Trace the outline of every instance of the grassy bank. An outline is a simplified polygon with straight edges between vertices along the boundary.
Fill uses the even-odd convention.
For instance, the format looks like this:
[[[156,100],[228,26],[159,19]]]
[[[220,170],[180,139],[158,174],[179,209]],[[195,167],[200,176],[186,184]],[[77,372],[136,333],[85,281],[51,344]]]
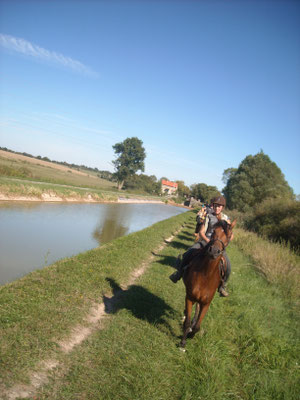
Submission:
[[[152,267],[140,281],[129,289],[112,316],[112,320],[103,331],[94,333],[88,340],[67,357],[61,367],[53,372],[50,383],[38,392],[38,399],[133,399],[137,400],[164,399],[282,399],[297,400],[299,392],[299,373],[296,338],[298,333],[292,317],[288,312],[279,291],[256,274],[249,264],[249,259],[241,254],[236,247],[232,246],[230,254],[235,269],[230,286],[231,299],[215,298],[203,324],[204,332],[188,342],[186,354],[180,352],[177,346],[181,332],[181,320],[184,301],[184,292],[182,282],[175,286],[167,279],[171,269],[165,265],[165,260],[173,259],[175,247],[165,250]]]
[[[72,186],[48,183],[44,182],[32,182],[24,180],[12,179],[0,177],[0,194],[8,199],[14,199],[23,198],[40,200],[41,201],[45,199],[47,200],[55,198],[64,200],[83,201],[89,200],[98,201],[117,201],[118,197],[118,192],[89,188],[81,188]]]
[[[276,284],[285,295],[286,299],[290,301],[290,304],[296,307],[300,307],[300,256],[294,252],[290,250],[289,246],[282,243],[274,243],[260,237],[254,233],[237,228],[234,242],[244,253],[250,257],[255,268],[259,273],[263,275],[268,282]]]
[[[33,182],[25,180],[13,179],[4,177],[0,177],[0,198],[4,196],[6,200],[15,200],[22,199],[42,201],[74,201],[83,202],[87,201],[104,202],[111,202],[118,201],[118,197],[129,198],[133,198],[143,200],[159,201],[162,199],[157,196],[143,195],[127,192],[123,192],[104,190],[89,188],[83,188],[66,185],[55,184],[43,182]]]
[[[99,177],[95,172],[88,171],[85,169],[76,169],[52,162],[45,161],[30,157],[14,153],[7,152],[0,150],[0,200],[27,200],[56,201],[77,201],[81,202],[88,201],[104,202],[117,201],[119,196],[126,197],[132,197],[144,200],[160,200],[160,197],[151,195],[134,190],[118,191],[116,183]]]
[[[96,189],[109,190],[116,189],[116,184],[107,180],[102,179],[93,174],[62,166],[52,162],[48,162],[3,151],[0,150],[0,175],[2,176],[20,178],[26,179],[34,181],[46,182],[54,184],[62,184],[75,186],[90,187]]]
[[[261,261],[253,257],[258,251],[254,242],[249,247],[252,251],[251,257],[242,253],[240,248],[245,239],[242,231],[237,231],[235,239],[228,250],[233,270],[229,284],[230,298],[215,298],[203,324],[204,332],[187,343],[187,353],[181,353],[177,347],[181,333],[181,320],[184,302],[184,288],[181,281],[175,286],[168,278],[178,254],[192,244],[194,227],[195,213],[187,212],[134,234],[118,239],[103,247],[60,262],[43,270],[34,272],[22,279],[0,288],[1,322],[1,368],[2,386],[28,381],[28,371],[36,369],[39,361],[51,358],[59,359],[59,364],[51,371],[49,381],[30,398],[43,399],[187,399],[297,399],[300,387],[299,376],[299,325],[295,307],[290,307],[297,299],[296,291],[285,292],[287,283],[281,284],[280,274],[266,280],[267,273],[259,273],[257,267]],[[92,304],[104,301],[111,314],[89,338],[67,354],[62,352],[58,344],[59,340],[68,336],[72,326],[82,321]],[[184,223],[184,227],[171,243],[155,255],[151,267],[128,289],[122,291],[121,286],[128,281],[129,274],[149,257],[152,251]],[[109,299],[103,294],[118,290],[122,293],[113,307],[108,307]]]
[[[111,290],[108,278],[120,283],[128,279],[129,274],[151,255],[151,251],[159,245],[183,224],[194,218],[194,214],[185,213],[167,220],[160,222],[142,231],[118,239],[97,249],[60,261],[53,265],[39,271],[35,271],[23,278],[0,288],[0,303],[1,341],[0,346],[1,350],[0,375],[3,384],[12,384],[15,380],[26,381],[26,371],[34,367],[39,359],[54,354],[59,350],[57,343],[58,339],[68,335],[72,327],[81,320],[90,308],[92,304],[102,302],[102,295]]]

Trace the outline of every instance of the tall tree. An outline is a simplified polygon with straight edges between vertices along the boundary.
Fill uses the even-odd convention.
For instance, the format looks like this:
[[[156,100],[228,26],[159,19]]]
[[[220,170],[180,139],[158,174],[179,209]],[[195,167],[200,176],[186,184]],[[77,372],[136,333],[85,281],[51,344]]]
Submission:
[[[146,156],[145,150],[143,146],[143,142],[136,137],[131,137],[133,138],[128,138],[123,141],[112,146],[117,156],[116,160],[112,161],[114,165],[115,169],[115,176],[117,180],[118,184],[118,190],[121,190],[124,184],[124,182],[128,177],[132,176],[139,170],[143,172],[145,167],[144,164],[144,160]]]
[[[223,173],[222,180],[225,185],[227,185],[228,180],[236,173],[237,169],[238,168],[229,168],[225,169]]]
[[[210,186],[204,183],[198,183],[200,184],[195,184],[191,186],[191,192],[192,196],[198,199],[202,202],[209,203],[211,199],[217,196],[220,196],[220,193],[216,186]]]
[[[126,178],[124,185],[125,190],[126,189],[133,189],[136,191],[140,191],[141,193],[160,194],[161,190],[161,183],[157,181],[157,177],[153,175],[149,176],[144,174],[136,174],[134,175]]]
[[[190,194],[190,189],[189,187],[185,185],[184,181],[178,180],[176,182],[178,185],[178,195],[183,197],[185,196],[189,196]]]
[[[226,197],[228,207],[232,209],[237,209],[241,211],[245,211],[268,198],[280,198],[293,199],[294,197],[293,191],[286,181],[280,169],[275,163],[270,160],[269,156],[265,154],[262,151],[253,156],[249,155],[243,160],[236,171],[232,174],[231,174],[223,191]]]

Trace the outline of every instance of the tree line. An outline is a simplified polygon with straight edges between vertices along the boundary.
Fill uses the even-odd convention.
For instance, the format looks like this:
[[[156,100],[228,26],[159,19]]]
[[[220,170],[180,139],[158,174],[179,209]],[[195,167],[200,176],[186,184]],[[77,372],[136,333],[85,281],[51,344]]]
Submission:
[[[220,192],[217,187],[201,183],[194,184],[189,187],[182,181],[178,180],[178,196],[183,197],[191,196],[204,203],[209,203],[212,198],[223,194],[227,202],[227,208],[239,215],[241,223],[247,228],[273,240],[289,242],[294,249],[299,250],[300,246],[300,204],[279,167],[261,150],[257,155],[247,155],[237,168],[233,167],[226,169],[223,174],[224,187]],[[118,183],[118,188],[137,189],[151,193],[160,193],[160,183],[155,176],[148,176],[143,174],[137,175],[137,171],[144,172],[144,162],[146,155],[143,143],[140,139],[133,137],[113,146],[117,157],[113,162],[115,169],[115,178]]]

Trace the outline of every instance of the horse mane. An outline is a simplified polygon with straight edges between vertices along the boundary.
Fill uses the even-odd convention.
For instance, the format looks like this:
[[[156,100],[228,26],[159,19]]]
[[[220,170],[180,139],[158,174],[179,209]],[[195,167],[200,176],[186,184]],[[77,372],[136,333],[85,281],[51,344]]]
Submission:
[[[217,224],[216,224],[214,228],[216,229],[217,227],[221,227],[224,231],[227,237],[228,237],[229,230],[230,228],[230,224],[225,220],[219,220]]]

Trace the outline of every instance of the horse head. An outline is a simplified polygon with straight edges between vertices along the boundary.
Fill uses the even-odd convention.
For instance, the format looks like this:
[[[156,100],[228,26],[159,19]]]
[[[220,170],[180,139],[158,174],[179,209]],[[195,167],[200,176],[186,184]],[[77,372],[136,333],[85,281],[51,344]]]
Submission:
[[[210,242],[208,243],[207,252],[207,253],[211,258],[216,259],[222,255],[225,249],[228,245],[233,235],[232,230],[237,222],[235,221],[231,224],[224,220],[220,220],[215,227],[214,233],[212,237]]]

